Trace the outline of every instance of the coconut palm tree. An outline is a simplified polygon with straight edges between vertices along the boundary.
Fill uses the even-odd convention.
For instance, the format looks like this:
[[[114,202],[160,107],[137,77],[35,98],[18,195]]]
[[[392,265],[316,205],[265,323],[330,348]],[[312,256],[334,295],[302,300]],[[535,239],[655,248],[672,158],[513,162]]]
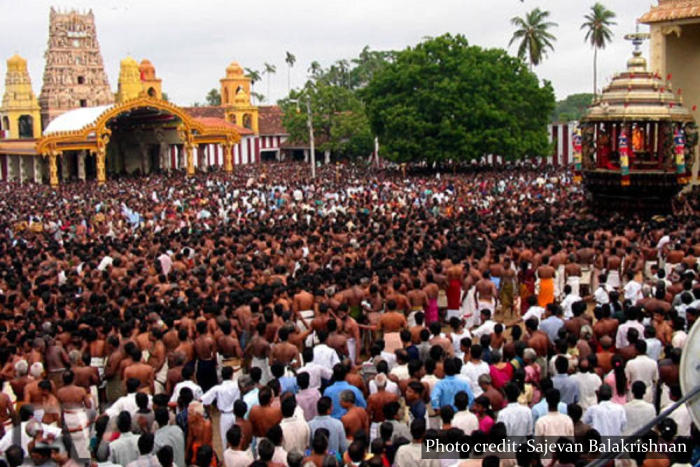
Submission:
[[[517,28],[509,42],[509,46],[519,40],[517,56],[524,60],[527,55],[530,70],[541,62],[546,54],[547,49],[553,50],[553,43],[557,38],[547,30],[558,25],[555,23],[547,20],[551,12],[539,8],[535,8],[523,17],[513,17],[510,22]]]
[[[258,98],[261,94],[254,92],[254,87],[255,83],[261,80],[261,74],[260,72],[250,68],[244,68],[245,72],[247,76],[251,79],[251,97]]]
[[[277,70],[275,65],[265,62],[264,65],[264,69],[263,74],[267,75],[267,95],[269,98],[270,94],[270,78],[272,74],[276,73]]]
[[[313,76],[316,76],[321,73],[322,69],[321,64],[317,61],[312,61],[307,71]]]
[[[585,41],[590,43],[594,50],[593,69],[594,97],[597,92],[597,53],[598,49],[603,49],[611,41],[613,34],[609,27],[617,23],[611,20],[617,15],[600,3],[596,3],[591,8],[590,13],[584,16],[585,22],[581,25],[581,29],[586,29]]]
[[[288,67],[288,93],[291,89],[291,69],[294,65],[296,61],[296,56],[291,53],[288,50],[286,53],[285,62],[287,63]]]

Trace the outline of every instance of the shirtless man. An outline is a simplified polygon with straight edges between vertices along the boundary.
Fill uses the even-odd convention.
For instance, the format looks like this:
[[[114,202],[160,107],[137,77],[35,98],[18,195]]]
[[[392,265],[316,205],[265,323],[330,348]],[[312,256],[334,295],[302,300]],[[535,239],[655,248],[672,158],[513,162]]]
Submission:
[[[338,311],[338,332],[346,337],[349,358],[353,365],[360,361],[360,329],[356,320],[350,316],[347,310],[341,306]]]
[[[208,333],[207,323],[203,321],[199,321],[196,326],[197,334],[194,344],[195,355],[197,359],[196,368],[197,381],[202,388],[203,392],[207,391],[212,387],[217,384],[216,361],[216,343],[212,336]]]
[[[475,288],[475,310],[489,309],[493,314],[495,312],[497,304],[498,290],[495,283],[491,279],[489,270],[483,273],[483,278],[476,283]]]
[[[342,303],[347,303],[349,315],[353,318],[358,320],[361,315],[361,304],[364,297],[364,293],[357,279],[353,278],[351,281],[351,286],[342,292]]]
[[[73,371],[67,370],[63,375],[63,387],[57,390],[56,397],[61,405],[65,426],[72,438],[78,455],[82,458],[89,456],[89,448],[88,444],[89,438],[89,420],[86,411],[84,410],[94,408],[90,394],[84,387],[75,384]]]
[[[126,382],[131,378],[137,379],[141,382],[139,388],[151,394],[154,394],[154,388],[155,372],[152,366],[142,361],[142,352],[137,348],[132,350],[130,357],[133,363],[124,369],[122,380],[124,385],[124,389],[126,392]]]
[[[588,295],[592,293],[592,291],[596,289],[596,285],[594,282],[595,276],[593,268],[593,264],[595,260],[596,254],[595,250],[585,243],[585,246],[576,251],[576,256],[581,267],[581,291],[580,296]]]
[[[622,259],[617,255],[617,251],[615,248],[611,248],[609,255],[607,256],[606,263],[607,277],[608,281],[607,283],[610,290],[619,290],[621,286],[621,273]]]
[[[545,307],[549,304],[554,302],[555,297],[554,282],[555,270],[549,263],[549,258],[545,256],[542,260],[543,264],[536,269],[536,274],[539,281],[539,285],[538,306]]]
[[[338,322],[334,319],[332,319],[327,322],[328,336],[326,342],[326,344],[337,352],[341,357],[341,359],[348,355],[347,337],[343,334],[338,332]],[[345,308],[344,304],[342,307]]]
[[[46,351],[46,366],[48,377],[56,387],[60,387],[62,383],[62,374],[70,365],[70,360],[67,353],[59,339],[54,339],[50,341]]]
[[[387,333],[399,332],[401,330],[407,327],[407,320],[403,313],[399,313],[396,309],[396,303],[392,300],[387,301],[387,310],[380,318],[377,330]]]
[[[260,322],[256,327],[256,332],[255,334],[248,344],[244,352],[244,359],[246,362],[250,359],[250,366],[259,368],[262,372],[260,383],[265,385],[272,378],[270,372],[268,358],[271,350],[270,343],[264,338],[265,326],[265,322]],[[245,363],[246,367],[249,364]]]
[[[307,329],[309,328],[309,319],[313,317],[314,303],[315,300],[313,294],[303,289],[297,288],[298,292],[294,294],[292,304],[292,310],[295,317],[302,322]]]
[[[407,320],[409,326],[415,325],[415,314],[420,311],[427,310],[428,308],[428,296],[424,289],[421,288],[421,283],[419,279],[415,279],[413,282],[413,289],[406,294],[410,304],[411,310]],[[437,309],[435,309],[436,313]]]
[[[300,366],[301,359],[298,348],[294,345],[288,342],[289,333],[289,329],[285,327],[281,327],[278,333],[279,342],[272,346],[271,355],[271,364],[280,363],[286,366],[291,366],[297,368]]]

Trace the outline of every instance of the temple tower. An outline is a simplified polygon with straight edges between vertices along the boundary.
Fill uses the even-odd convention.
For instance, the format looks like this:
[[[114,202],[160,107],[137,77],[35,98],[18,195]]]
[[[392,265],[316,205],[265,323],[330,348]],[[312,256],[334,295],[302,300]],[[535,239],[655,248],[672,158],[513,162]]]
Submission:
[[[120,72],[118,82],[118,91],[116,97],[116,101],[119,103],[142,96],[143,87],[141,80],[141,76],[138,62],[131,57],[127,57],[120,62]]]
[[[7,61],[7,70],[5,84],[5,91],[0,109],[0,126],[5,133],[5,137],[10,139],[25,138],[37,138],[41,136],[41,127],[40,108],[36,97],[32,89],[31,82],[27,69],[27,61],[16,54]]]
[[[258,135],[258,107],[252,105],[250,93],[251,81],[249,77],[245,76],[242,67],[236,62],[232,62],[226,69],[226,77],[220,80],[221,86],[221,104],[225,110],[226,120],[230,122],[249,129]]]
[[[140,64],[139,67],[141,79],[145,93],[151,97],[162,99],[162,80],[156,77],[156,73],[155,68],[149,60],[143,59]]]
[[[43,127],[45,128],[51,120],[65,111],[80,107],[90,107],[114,103],[114,95],[110,89],[107,76],[105,72],[97,38],[94,17],[91,10],[84,15],[75,11],[61,12],[51,8],[50,15],[48,48],[45,54],[46,62],[44,71],[42,92],[39,99]]]

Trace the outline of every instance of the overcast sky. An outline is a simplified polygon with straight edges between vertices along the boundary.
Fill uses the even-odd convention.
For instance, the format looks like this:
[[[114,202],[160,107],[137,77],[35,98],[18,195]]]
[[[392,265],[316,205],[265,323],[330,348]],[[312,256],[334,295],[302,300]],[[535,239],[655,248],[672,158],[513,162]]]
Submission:
[[[584,41],[584,32],[579,29],[594,0],[434,0],[430,2],[413,0],[254,0],[245,2],[229,0],[29,0],[19,3],[15,0],[0,0],[0,28],[2,35],[0,42],[0,72],[5,76],[7,59],[16,52],[27,58],[34,91],[40,93],[48,34],[49,9],[51,5],[65,9],[93,9],[103,58],[111,87],[116,91],[120,60],[128,54],[139,60],[146,57],[152,61],[170,99],[180,105],[202,102],[209,89],[218,86],[230,61],[238,61],[245,67],[262,70],[265,62],[277,65],[277,73],[270,78],[270,93],[273,101],[287,94],[287,67],[284,60],[286,50],[298,58],[291,75],[292,87],[304,84],[310,62],[318,60],[324,67],[339,59],[355,57],[366,44],[373,50],[402,49],[415,44],[426,36],[436,36],[447,32],[465,35],[473,45],[506,48],[513,31],[509,20],[537,7],[551,11],[551,20],[557,23],[555,49],[535,71],[540,78],[551,80],[558,98],[577,92],[592,92],[592,50]],[[623,70],[632,48],[623,35],[634,31],[637,18],[647,11],[654,0],[602,0],[603,4],[617,14],[613,42],[598,55],[599,87],[608,82],[615,72]],[[256,91],[267,94],[267,78],[256,85]],[[647,26],[641,26],[640,31],[647,32]],[[515,54],[515,45],[508,50]]]

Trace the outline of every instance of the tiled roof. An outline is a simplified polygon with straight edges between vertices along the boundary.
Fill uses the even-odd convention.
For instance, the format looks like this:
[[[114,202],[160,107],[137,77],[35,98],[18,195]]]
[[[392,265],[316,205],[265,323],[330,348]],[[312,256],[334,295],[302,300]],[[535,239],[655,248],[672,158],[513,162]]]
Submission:
[[[284,135],[288,134],[282,123],[282,109],[278,106],[259,106],[259,131],[261,135]]]
[[[639,22],[648,24],[651,23],[666,22],[685,19],[700,18],[700,0],[659,0],[659,5],[651,7],[650,11],[644,14],[639,20]]]
[[[224,108],[219,106],[200,106],[198,107],[182,107],[183,110],[193,117],[197,118],[201,117],[216,118],[224,119],[225,115]]]
[[[210,117],[194,117],[195,120],[205,126],[215,127],[219,127],[232,128],[238,131],[239,134],[243,136],[248,135],[252,135],[255,133],[253,131],[244,127],[237,125],[231,123],[222,118]]]

